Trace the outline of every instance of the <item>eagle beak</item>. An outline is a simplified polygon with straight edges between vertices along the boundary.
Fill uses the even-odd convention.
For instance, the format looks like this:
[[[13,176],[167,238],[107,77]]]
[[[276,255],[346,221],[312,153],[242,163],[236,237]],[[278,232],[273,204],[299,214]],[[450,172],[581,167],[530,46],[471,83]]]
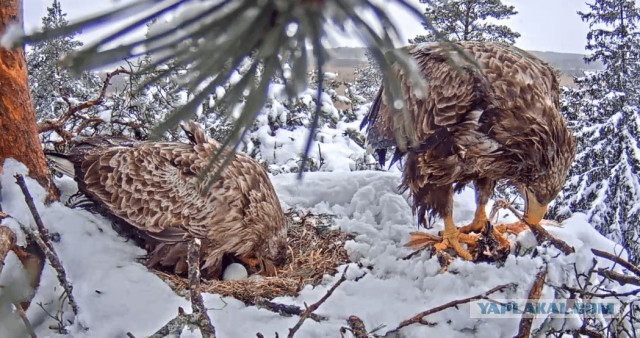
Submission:
[[[538,225],[545,215],[547,211],[547,205],[543,205],[539,203],[535,197],[531,193],[527,191],[526,196],[526,201],[527,201],[525,209],[524,219],[527,224],[532,225]]]

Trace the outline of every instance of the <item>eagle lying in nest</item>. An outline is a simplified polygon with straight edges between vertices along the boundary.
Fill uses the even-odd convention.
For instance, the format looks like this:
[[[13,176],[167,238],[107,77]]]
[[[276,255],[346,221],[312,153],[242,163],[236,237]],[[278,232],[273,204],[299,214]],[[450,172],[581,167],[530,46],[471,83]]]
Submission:
[[[559,112],[559,83],[552,68],[532,55],[512,46],[494,43],[470,42],[454,43],[429,43],[406,47],[426,79],[426,88],[411,88],[406,80],[407,76],[401,71],[397,74],[404,84],[402,89],[411,123],[407,124],[388,103],[385,88],[381,88],[361,127],[368,126],[368,142],[376,152],[383,167],[387,148],[396,148],[393,162],[405,156],[401,188],[409,191],[413,201],[413,212],[417,214],[420,225],[425,225],[425,214],[443,218],[445,227],[441,238],[422,233],[413,233],[409,245],[417,248],[432,245],[437,252],[451,247],[460,257],[470,261],[473,257],[460,243],[475,247],[478,237],[468,233],[491,227],[484,210],[498,180],[504,180],[519,190],[525,202],[524,222],[530,227],[539,241],[547,239],[557,243],[540,225],[549,204],[561,190],[575,154],[574,141]],[[457,229],[453,219],[453,194],[472,182],[475,188],[477,207],[473,221],[467,226]],[[498,232],[489,230],[503,247],[510,243]],[[424,95],[416,95],[416,89]],[[402,144],[409,145],[400,150]]]
[[[220,278],[223,259],[230,255],[251,267],[263,269],[268,274],[275,272],[275,266],[283,263],[286,258],[287,238],[283,211],[265,169],[247,155],[237,152],[207,193],[203,190],[218,166],[213,166],[207,179],[202,180],[200,174],[220,147],[218,142],[209,139],[194,122],[182,127],[190,140],[190,144],[171,142],[143,142],[120,138],[98,137],[86,138],[77,142],[68,154],[50,153],[46,155],[55,169],[75,179],[80,192],[93,202],[97,211],[120,222],[125,222],[149,250],[147,265],[182,274],[187,274],[187,251],[189,241],[194,238],[202,239],[201,266],[203,278]]]

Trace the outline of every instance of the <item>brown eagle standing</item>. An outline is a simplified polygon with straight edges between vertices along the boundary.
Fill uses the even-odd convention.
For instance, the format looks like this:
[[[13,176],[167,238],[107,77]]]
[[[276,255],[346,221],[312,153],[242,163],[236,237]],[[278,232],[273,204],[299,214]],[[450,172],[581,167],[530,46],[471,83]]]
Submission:
[[[121,138],[96,137],[83,139],[75,145],[69,154],[47,154],[55,168],[76,180],[80,191],[94,203],[97,211],[132,226],[149,250],[148,266],[169,269],[178,274],[187,273],[186,261],[188,242],[194,237],[202,240],[201,267],[204,278],[218,278],[221,272],[223,255],[229,254],[251,266],[259,265],[269,273],[274,273],[274,266],[283,263],[286,257],[286,232],[284,215],[277,196],[264,168],[247,155],[236,153],[208,192],[202,193],[206,183],[200,179],[200,174],[220,147],[218,142],[209,139],[194,122],[183,127],[191,143],[163,142],[142,142]],[[209,175],[213,175],[217,168],[214,164]]]
[[[437,251],[450,247],[462,258],[469,260],[473,257],[460,243],[474,244],[476,238],[465,233],[482,230],[488,222],[485,207],[498,180],[504,180],[518,189],[526,203],[524,219],[540,240],[539,234],[548,234],[539,224],[546,212],[548,203],[552,201],[562,188],[575,153],[574,142],[559,112],[559,84],[552,68],[532,55],[515,47],[502,44],[481,42],[458,42],[453,45],[449,43],[430,43],[407,47],[410,55],[414,58],[426,81],[421,98],[406,83],[407,74],[399,73],[407,110],[412,120],[410,133],[404,128],[402,121],[387,102],[385,89],[381,88],[362,126],[368,125],[368,143],[375,149],[379,159],[383,165],[387,148],[396,147],[395,160],[406,154],[402,179],[402,187],[409,190],[413,201],[413,210],[418,216],[420,225],[424,224],[426,214],[443,218],[445,227],[441,241],[434,246]],[[453,194],[472,181],[475,187],[477,208],[473,222],[468,226],[457,229],[452,218]],[[398,149],[399,140],[408,145],[406,149]],[[412,242],[420,241],[420,235],[413,233]],[[505,238],[500,238],[500,243],[507,243]]]

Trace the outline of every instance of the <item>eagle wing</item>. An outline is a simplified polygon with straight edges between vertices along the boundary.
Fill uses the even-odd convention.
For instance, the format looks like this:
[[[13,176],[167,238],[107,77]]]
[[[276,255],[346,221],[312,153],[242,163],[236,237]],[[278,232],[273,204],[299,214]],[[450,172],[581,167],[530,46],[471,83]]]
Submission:
[[[153,238],[167,242],[184,241],[186,237],[207,238],[214,240],[219,237],[225,243],[215,243],[222,250],[230,247],[241,248],[248,239],[258,238],[263,227],[276,227],[284,224],[278,199],[263,168],[246,155],[237,154],[220,176],[212,185],[208,192],[204,193],[205,186],[211,177],[203,181],[200,175],[219,148],[218,142],[199,142],[191,144],[153,142],[131,145],[89,149],[75,155],[81,158],[74,161],[80,189],[109,212]],[[256,220],[273,218],[273,223],[265,224]],[[235,234],[236,241],[229,241],[229,234]],[[210,177],[217,168],[215,164],[209,173]],[[257,213],[272,213],[271,217]],[[258,223],[256,227],[246,226]]]
[[[451,145],[449,136],[451,127],[463,122],[470,111],[486,105],[487,92],[491,89],[478,67],[461,56],[459,52],[443,44],[411,46],[409,53],[417,63],[419,69],[425,77],[426,85],[421,88],[411,88],[407,82],[407,76],[401,68],[397,68],[399,78],[402,84],[402,90],[411,120],[412,132],[416,140],[410,139],[407,132],[403,131],[403,122],[394,106],[389,103],[384,87],[381,87],[368,114],[363,120],[362,127],[368,125],[367,140],[374,149],[379,150],[398,146],[398,144],[409,144],[412,150],[429,150],[439,145],[447,153]],[[400,150],[395,159],[405,153]],[[416,91],[421,94],[416,96]]]
[[[402,118],[388,102],[384,87],[379,92],[368,114],[363,121],[362,126],[368,125],[368,142],[375,149],[382,164],[387,148],[396,147],[400,144],[410,144],[409,150],[419,152],[431,150],[437,158],[445,158],[456,153],[470,156],[487,157],[502,155],[506,149],[508,156],[531,157],[544,168],[550,162],[549,155],[554,153],[556,149],[547,149],[540,143],[531,144],[536,135],[565,135],[558,132],[564,126],[557,113],[559,108],[559,85],[553,69],[528,53],[511,46],[473,42],[460,42],[455,49],[445,43],[420,44],[409,48],[409,53],[417,63],[426,80],[424,88],[411,88],[406,81],[407,76],[398,68],[400,78],[415,140],[410,139],[404,131]],[[394,161],[402,156],[406,150],[396,150]],[[558,144],[571,143],[564,139],[556,140]],[[540,130],[540,128],[549,128],[558,130]],[[423,95],[416,95],[415,90]]]

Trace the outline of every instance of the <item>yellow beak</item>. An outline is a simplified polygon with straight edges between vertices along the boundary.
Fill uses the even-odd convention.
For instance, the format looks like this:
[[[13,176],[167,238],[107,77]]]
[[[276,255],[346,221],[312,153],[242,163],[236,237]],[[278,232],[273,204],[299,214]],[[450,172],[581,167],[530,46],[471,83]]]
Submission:
[[[547,211],[547,205],[541,205],[531,193],[527,193],[527,201],[525,209],[524,219],[527,224],[532,225],[538,225],[545,215]]]

